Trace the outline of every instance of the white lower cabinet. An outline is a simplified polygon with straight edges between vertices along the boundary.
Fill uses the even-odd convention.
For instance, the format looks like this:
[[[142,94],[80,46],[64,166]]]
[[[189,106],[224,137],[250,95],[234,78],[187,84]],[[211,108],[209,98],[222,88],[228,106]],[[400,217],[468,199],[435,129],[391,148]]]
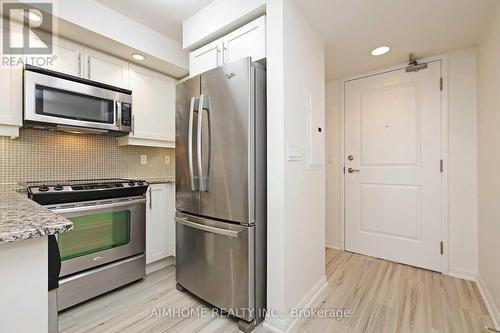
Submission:
[[[146,263],[148,264],[167,257],[175,255],[175,225],[174,221],[175,209],[175,186],[172,182],[165,184],[156,184],[150,185],[147,194],[146,221]]]

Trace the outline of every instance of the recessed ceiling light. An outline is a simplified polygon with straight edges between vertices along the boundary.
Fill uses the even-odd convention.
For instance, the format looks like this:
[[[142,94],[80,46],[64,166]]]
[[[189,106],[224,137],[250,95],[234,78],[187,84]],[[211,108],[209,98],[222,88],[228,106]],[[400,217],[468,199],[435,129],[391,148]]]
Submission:
[[[137,60],[141,61],[145,59],[145,57],[144,56],[140,54],[135,53],[131,55],[133,56],[132,57],[136,60]]]
[[[29,20],[35,22],[40,22],[42,20],[41,16],[30,10],[28,16]]]
[[[370,52],[374,56],[378,56],[383,55],[389,52],[390,51],[390,47],[385,46],[381,46],[381,47],[376,48]]]

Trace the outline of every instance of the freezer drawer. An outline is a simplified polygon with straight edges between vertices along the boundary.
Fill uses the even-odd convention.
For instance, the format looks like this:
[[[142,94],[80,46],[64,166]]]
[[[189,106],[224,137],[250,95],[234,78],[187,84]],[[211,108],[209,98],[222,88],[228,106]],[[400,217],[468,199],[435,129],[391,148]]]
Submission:
[[[253,320],[255,316],[254,310],[255,302],[254,277],[255,262],[254,258],[255,236],[255,226],[247,227],[205,219],[184,214],[176,213],[176,273],[177,281],[182,287],[215,306],[219,308],[233,311],[237,316],[247,321]]]

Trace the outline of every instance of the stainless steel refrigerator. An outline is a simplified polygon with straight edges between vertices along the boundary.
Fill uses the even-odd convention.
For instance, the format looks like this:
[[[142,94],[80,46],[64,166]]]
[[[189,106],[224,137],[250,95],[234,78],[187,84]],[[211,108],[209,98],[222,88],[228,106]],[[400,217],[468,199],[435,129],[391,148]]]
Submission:
[[[262,321],[266,304],[266,74],[263,66],[245,58],[196,76],[177,85],[176,98],[176,266],[177,288],[182,291],[187,290],[216,307],[225,310],[239,318],[239,328],[244,331],[249,331]]]

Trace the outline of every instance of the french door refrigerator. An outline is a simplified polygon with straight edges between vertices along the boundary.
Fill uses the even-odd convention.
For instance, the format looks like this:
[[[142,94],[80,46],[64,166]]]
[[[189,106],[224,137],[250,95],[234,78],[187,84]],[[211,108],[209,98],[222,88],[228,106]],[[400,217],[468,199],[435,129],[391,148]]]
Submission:
[[[244,58],[191,78],[177,85],[176,98],[176,266],[177,288],[182,291],[186,290],[217,307],[239,318],[239,328],[244,331],[250,331],[263,320],[266,302],[266,72],[260,64],[251,62],[250,58]]]

